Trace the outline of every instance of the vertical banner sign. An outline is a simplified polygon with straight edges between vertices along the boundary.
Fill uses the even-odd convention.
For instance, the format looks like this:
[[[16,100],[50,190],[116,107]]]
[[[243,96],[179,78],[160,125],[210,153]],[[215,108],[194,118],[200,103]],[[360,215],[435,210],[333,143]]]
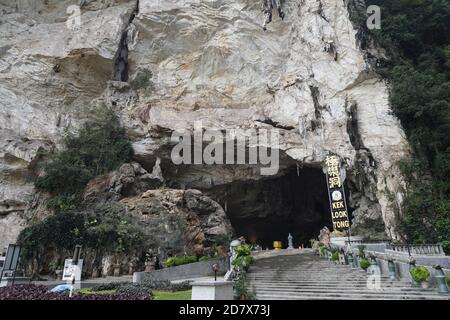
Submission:
[[[347,231],[350,227],[348,214],[343,183],[341,180],[340,164],[340,160],[338,156],[334,155],[330,155],[326,157],[325,162],[326,175],[332,219],[333,229],[339,231]]]

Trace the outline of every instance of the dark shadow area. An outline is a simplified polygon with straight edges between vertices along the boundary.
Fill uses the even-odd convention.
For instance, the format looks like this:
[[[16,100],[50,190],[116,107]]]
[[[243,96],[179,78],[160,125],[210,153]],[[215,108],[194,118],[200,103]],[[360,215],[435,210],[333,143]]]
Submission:
[[[235,236],[244,236],[249,242],[258,244],[265,248],[272,248],[274,240],[282,241],[283,247],[287,246],[288,233],[292,233],[294,246],[297,247],[301,245],[309,246],[309,239],[317,237],[321,228],[328,226],[331,230],[331,217],[325,176],[320,168],[298,168],[294,167],[285,171],[282,175],[275,178],[254,181],[236,182],[210,190],[211,195],[224,206],[235,232]]]

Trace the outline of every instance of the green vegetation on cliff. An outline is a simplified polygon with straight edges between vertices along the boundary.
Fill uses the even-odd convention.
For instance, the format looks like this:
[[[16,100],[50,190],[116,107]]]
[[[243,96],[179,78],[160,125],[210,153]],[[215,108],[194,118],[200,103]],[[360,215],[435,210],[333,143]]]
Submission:
[[[35,180],[35,185],[38,190],[49,192],[52,196],[48,203],[49,207],[55,209],[55,211],[64,211],[74,209],[78,206],[81,200],[81,195],[86,185],[92,178],[106,173],[117,168],[122,164],[129,161],[132,156],[132,148],[130,142],[126,139],[125,131],[120,125],[116,116],[109,112],[101,115],[100,119],[86,123],[81,129],[77,135],[68,135],[64,141],[65,149],[50,156],[50,160],[45,164],[44,168],[45,174]]]
[[[389,61],[382,61],[381,73],[385,75],[390,82],[390,98],[394,113],[400,119],[414,152],[413,159],[403,161],[402,166],[406,179],[408,192],[403,205],[405,216],[402,227],[408,242],[413,243],[441,242],[448,253],[450,249],[450,22],[450,2],[446,0],[366,0],[366,5],[377,5],[381,7],[382,18],[381,29],[370,31],[377,44],[387,50]],[[355,23],[362,20],[355,17]]]
[[[25,228],[20,234],[17,241],[22,247],[22,257],[25,263],[35,260],[38,265],[34,266],[34,271],[38,271],[42,268],[46,269],[48,267],[40,264],[46,261],[45,256],[53,252],[59,253],[63,257],[71,254],[75,245],[83,244],[85,255],[92,252],[98,259],[105,254],[114,254],[119,255],[125,253],[129,254],[138,251],[144,250],[142,247],[146,237],[141,227],[132,216],[126,213],[120,204],[110,204],[106,205],[100,205],[81,212],[75,211],[59,212]]]

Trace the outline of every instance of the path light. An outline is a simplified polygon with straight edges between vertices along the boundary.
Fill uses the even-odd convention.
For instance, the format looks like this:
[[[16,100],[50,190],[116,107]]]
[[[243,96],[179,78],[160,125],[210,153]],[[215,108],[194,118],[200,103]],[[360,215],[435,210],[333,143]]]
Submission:
[[[220,269],[219,264],[215,263],[212,266],[212,270],[214,271],[215,281],[217,281],[217,273]]]
[[[435,276],[439,293],[444,293],[444,294],[449,292],[448,288],[445,281],[445,275],[440,265],[434,265],[433,267],[435,270]]]

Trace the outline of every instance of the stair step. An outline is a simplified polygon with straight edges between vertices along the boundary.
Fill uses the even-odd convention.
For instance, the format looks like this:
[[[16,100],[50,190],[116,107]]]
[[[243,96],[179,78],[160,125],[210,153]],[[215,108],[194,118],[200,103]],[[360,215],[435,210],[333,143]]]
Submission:
[[[429,299],[443,299],[450,300],[450,295],[441,295],[433,288],[425,290],[412,286],[410,280],[391,280],[386,274],[380,277],[381,290],[372,290],[366,287],[370,275],[361,269],[353,269],[348,265],[337,265],[316,256],[310,251],[289,255],[282,255],[257,259],[249,269],[248,276],[250,289],[254,288],[258,299],[286,300],[297,299],[304,299],[359,300],[364,299],[387,300],[401,300],[412,299],[416,300]]]

